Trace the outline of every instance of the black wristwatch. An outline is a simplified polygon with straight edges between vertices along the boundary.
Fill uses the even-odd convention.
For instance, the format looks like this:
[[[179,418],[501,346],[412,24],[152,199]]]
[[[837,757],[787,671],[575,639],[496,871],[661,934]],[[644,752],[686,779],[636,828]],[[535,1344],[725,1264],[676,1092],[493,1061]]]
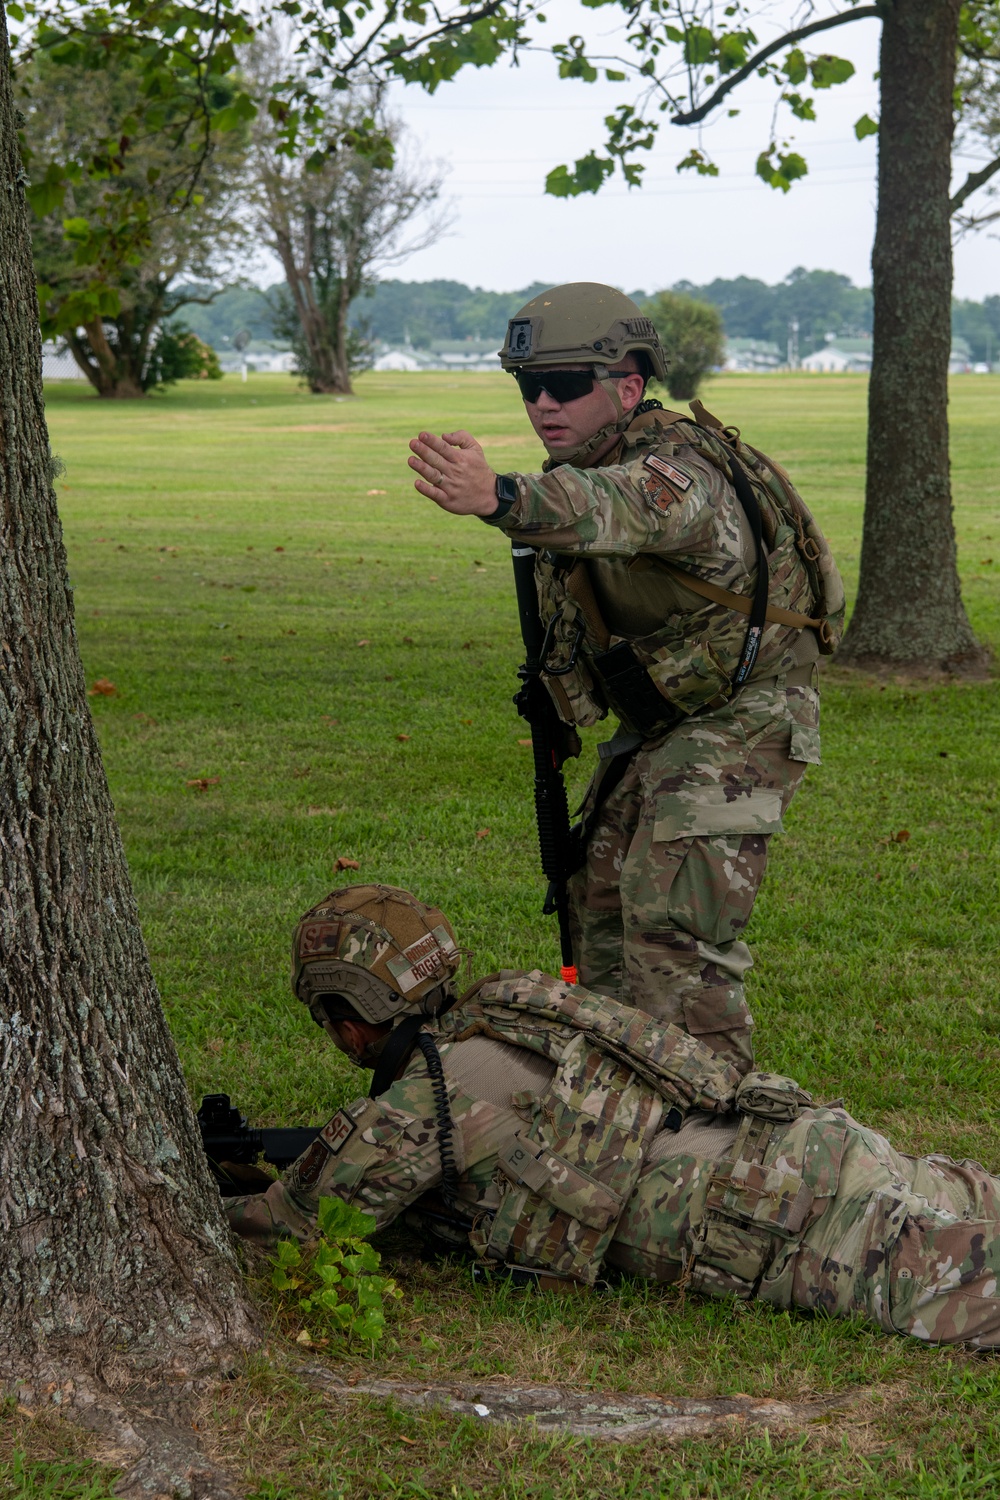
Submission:
[[[498,503],[497,508],[491,515],[480,518],[488,524],[495,525],[501,524],[518,498],[518,490],[515,477],[509,474],[496,476],[495,485],[495,492]]]

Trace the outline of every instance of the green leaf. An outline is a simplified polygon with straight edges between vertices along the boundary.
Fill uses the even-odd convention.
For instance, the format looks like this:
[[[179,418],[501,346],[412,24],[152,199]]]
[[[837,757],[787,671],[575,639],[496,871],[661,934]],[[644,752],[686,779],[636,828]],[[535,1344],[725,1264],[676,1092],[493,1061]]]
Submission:
[[[854,64],[848,60],[827,54],[823,54],[812,60],[809,65],[813,86],[823,89],[845,82],[855,74]]]
[[[319,1200],[318,1213],[318,1226],[321,1234],[330,1239],[336,1239],[351,1236],[366,1240],[376,1229],[376,1220],[373,1215],[360,1211],[338,1198],[323,1197]]]
[[[622,71],[609,68],[605,70],[605,77],[607,81],[620,82],[626,80],[626,74]]]
[[[684,32],[683,48],[684,62],[694,66],[700,66],[709,62],[715,53],[716,47],[714,35],[707,27],[696,25],[689,25]]]
[[[871,135],[877,135],[879,128],[879,124],[866,113],[855,122],[854,129],[855,136],[859,141]]]
[[[692,149],[687,156],[677,163],[676,170],[679,172],[692,169],[702,176],[716,177],[720,174],[718,167],[712,162],[698,149]]]
[[[25,19],[25,12],[21,5],[13,2],[15,0],[8,0],[6,7],[7,14],[13,19],[18,22],[23,22]]]
[[[781,96],[789,105],[794,116],[803,120],[814,121],[816,117],[812,99],[801,96],[796,92],[786,92]]]
[[[596,193],[614,170],[614,161],[609,158],[600,158],[592,151],[585,157],[577,160],[572,171],[564,165],[554,168],[546,177],[546,192],[555,197],[577,196],[584,192]]]
[[[792,85],[798,85],[805,81],[808,75],[808,67],[804,53],[796,47],[786,57],[781,70]]]
[[[757,175],[770,186],[785,193],[789,191],[792,182],[807,175],[808,171],[807,164],[802,156],[793,152],[779,154],[776,162],[771,158],[776,148],[772,145],[767,152],[761,153],[758,157],[756,167]]]

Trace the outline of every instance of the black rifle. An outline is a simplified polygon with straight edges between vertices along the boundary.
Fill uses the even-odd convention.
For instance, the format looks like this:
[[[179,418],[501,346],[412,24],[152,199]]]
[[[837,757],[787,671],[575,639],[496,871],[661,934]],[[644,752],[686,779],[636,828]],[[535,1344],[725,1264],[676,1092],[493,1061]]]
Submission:
[[[320,1127],[270,1128],[252,1128],[237,1108],[233,1107],[229,1095],[216,1094],[203,1097],[197,1116],[204,1148],[210,1168],[224,1195],[238,1195],[255,1189],[228,1172],[224,1163],[251,1168],[261,1158],[282,1171],[291,1165],[317,1137]]]
[[[543,909],[545,915],[557,914],[562,962],[561,976],[567,983],[577,983],[577,973],[573,960],[566,881],[580,863],[578,844],[571,834],[566,788],[561,768],[566,759],[579,754],[579,741],[574,730],[562,722],[540,675],[553,628],[546,631],[539,613],[535,580],[536,549],[513,543],[512,554],[520,627],[527,657],[518,674],[522,684],[514,699],[517,710],[530,726],[534,765],[534,795],[542,870],[549,882]]]

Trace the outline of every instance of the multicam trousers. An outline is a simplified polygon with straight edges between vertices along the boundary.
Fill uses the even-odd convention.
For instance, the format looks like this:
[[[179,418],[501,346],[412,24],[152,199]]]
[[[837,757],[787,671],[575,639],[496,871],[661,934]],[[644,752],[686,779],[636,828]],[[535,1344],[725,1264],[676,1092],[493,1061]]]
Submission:
[[[759,1298],[781,1308],[824,1312],[830,1316],[863,1318],[879,1328],[936,1343],[966,1343],[979,1348],[1000,1348],[1000,1180],[973,1160],[955,1161],[941,1154],[917,1158],[898,1153],[885,1138],[838,1108],[806,1107],[792,1123],[773,1125],[765,1134],[764,1150],[745,1152],[738,1138],[722,1148],[726,1156],[703,1156],[687,1125],[676,1139],[682,1151],[654,1151],[618,1225],[610,1260],[630,1273],[663,1281],[677,1281],[684,1266],[689,1289],[713,1295]],[[719,1124],[705,1117],[705,1136]],[[717,1210],[716,1232],[705,1225]],[[743,1115],[740,1136],[749,1128]]]
[[[770,834],[781,829],[781,820],[808,762],[818,762],[818,692],[814,686],[787,687],[780,677],[748,687],[727,707],[692,719],[663,738],[640,748],[601,808],[590,836],[585,864],[571,880],[569,889],[575,958],[581,983],[696,1034],[742,1070],[752,1063],[751,1021],[742,981],[753,960],[743,938],[764,873]],[[587,816],[599,777],[594,779],[583,812]]]
[[[821,1217],[769,1270],[758,1295],[780,1306],[820,1309],[836,1316],[863,1316],[888,1332],[907,1334],[933,1343],[963,1343],[986,1348],[1000,1346],[1000,1180],[973,1160],[957,1162],[941,1154],[917,1159],[900,1154],[883,1137],[836,1111],[806,1111],[807,1115],[839,1115],[849,1122],[836,1195]]]

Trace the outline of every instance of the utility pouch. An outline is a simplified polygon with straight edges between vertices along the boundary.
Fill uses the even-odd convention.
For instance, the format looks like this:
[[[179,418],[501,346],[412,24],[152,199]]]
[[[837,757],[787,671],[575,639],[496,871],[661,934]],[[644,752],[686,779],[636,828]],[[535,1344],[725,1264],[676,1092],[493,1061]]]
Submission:
[[[591,664],[603,687],[608,700],[624,727],[649,738],[666,732],[683,717],[657,689],[646,667],[626,641],[621,641],[610,649],[591,658]]]
[[[491,1224],[476,1227],[471,1236],[474,1248],[486,1258],[528,1268],[540,1268],[591,1286],[596,1282],[616,1226],[641,1169],[646,1145],[661,1124],[664,1106],[654,1089],[623,1064],[594,1047],[581,1033],[570,1041],[548,1091],[537,1102],[531,1124],[508,1141],[498,1155],[498,1178],[503,1196]]]
[[[777,1258],[795,1250],[795,1243],[826,1209],[837,1193],[847,1132],[845,1120],[824,1109],[784,1122],[745,1113],[730,1159],[717,1163],[710,1177],[702,1220],[694,1230],[686,1279],[691,1290],[746,1299],[754,1297]]]
[[[789,1122],[797,1118],[802,1109],[813,1104],[812,1095],[805,1091],[793,1080],[782,1075],[760,1072],[752,1072],[744,1076],[736,1092],[735,1106],[738,1112],[777,1122]]]

